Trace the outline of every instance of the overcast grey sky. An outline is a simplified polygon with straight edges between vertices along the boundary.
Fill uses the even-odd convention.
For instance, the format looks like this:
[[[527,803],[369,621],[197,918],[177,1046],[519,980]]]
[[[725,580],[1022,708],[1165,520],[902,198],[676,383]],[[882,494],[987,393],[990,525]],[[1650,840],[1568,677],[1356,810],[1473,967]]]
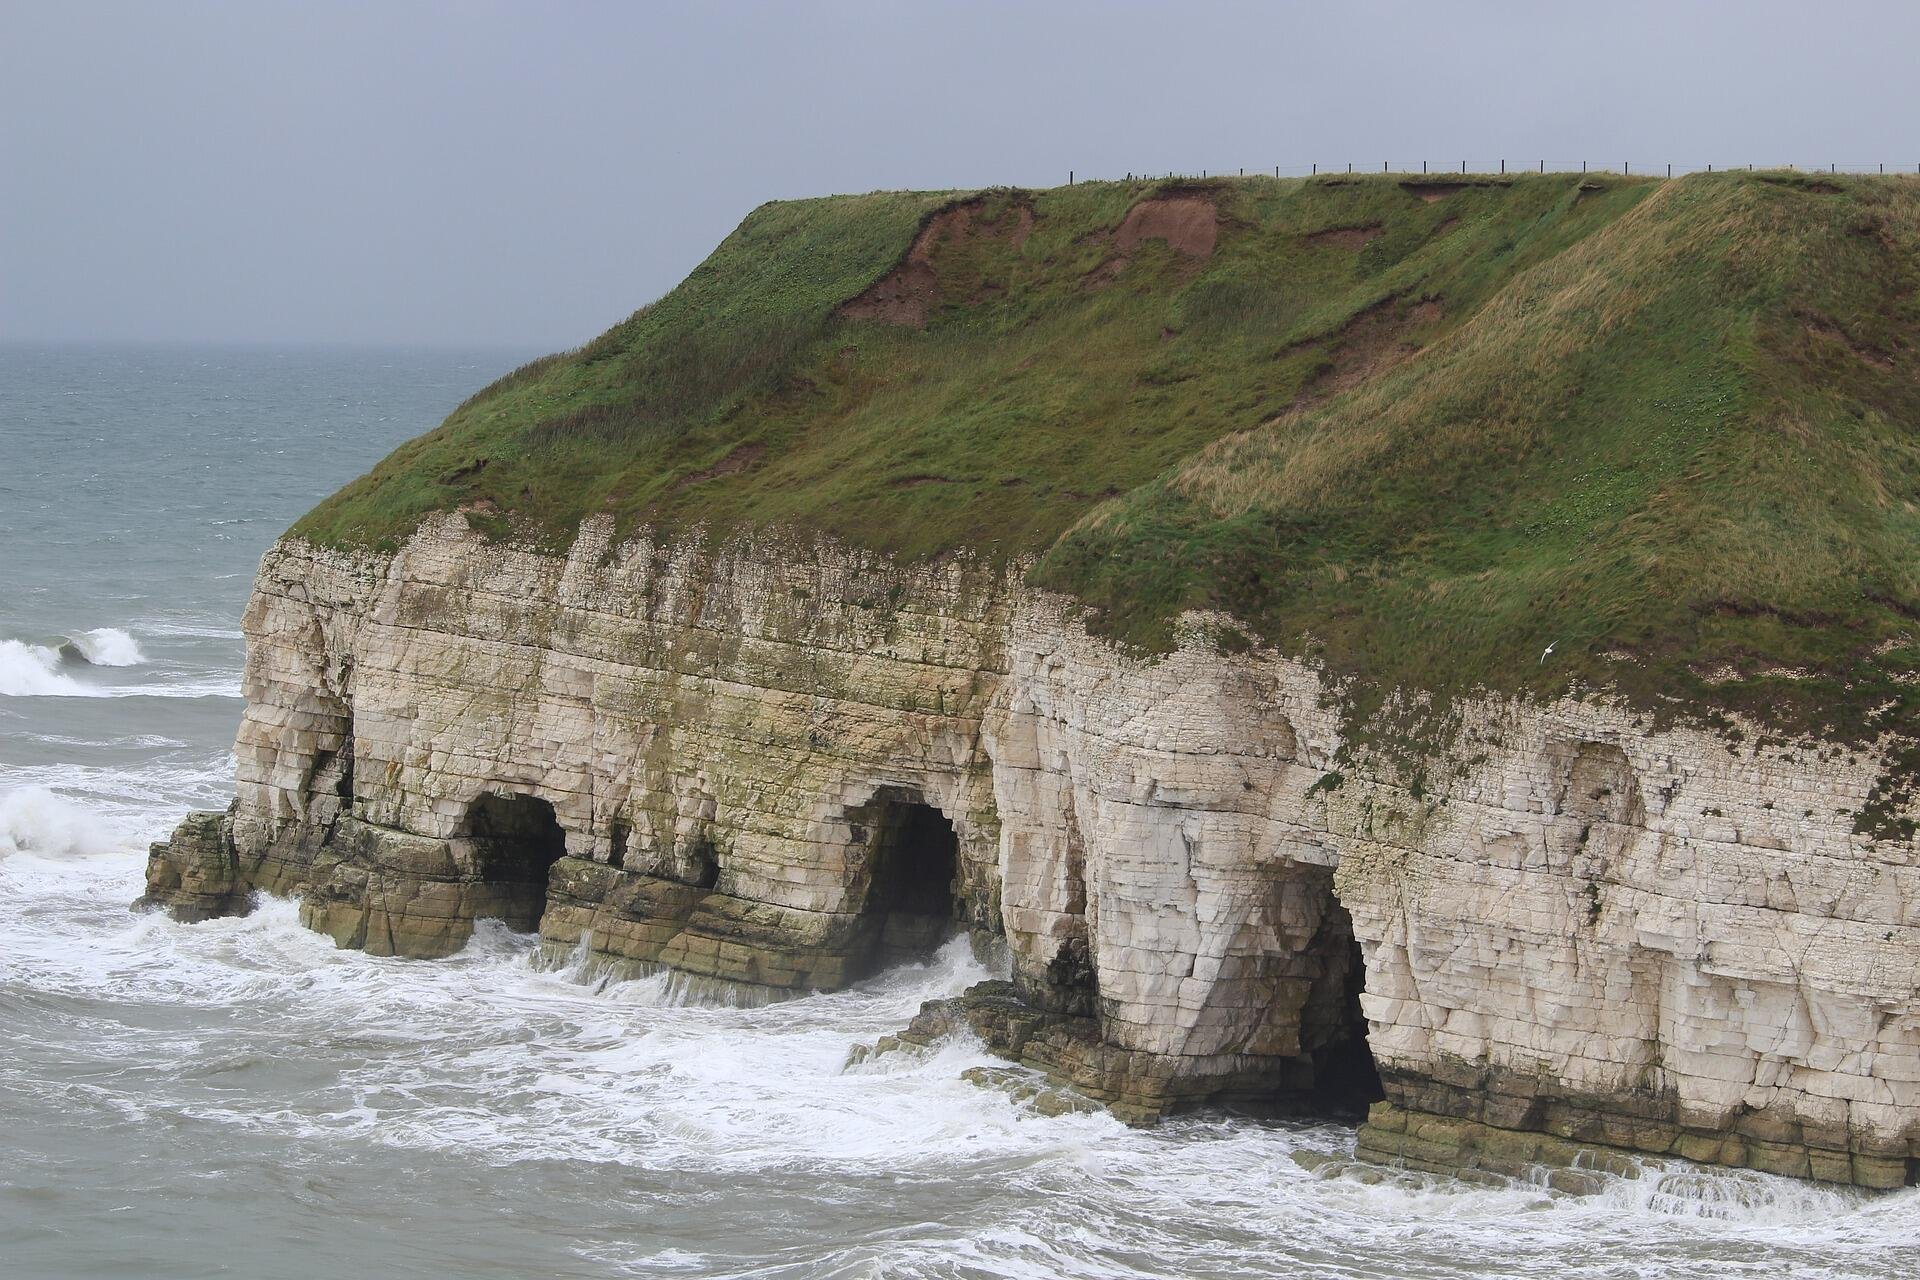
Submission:
[[[0,0],[0,339],[254,340],[575,345],[670,287],[750,209],[766,199],[879,188],[1059,183],[1068,174],[1465,159],[1666,163],[1920,163],[1920,6],[1912,3],[1164,3],[406,3],[101,3]]]

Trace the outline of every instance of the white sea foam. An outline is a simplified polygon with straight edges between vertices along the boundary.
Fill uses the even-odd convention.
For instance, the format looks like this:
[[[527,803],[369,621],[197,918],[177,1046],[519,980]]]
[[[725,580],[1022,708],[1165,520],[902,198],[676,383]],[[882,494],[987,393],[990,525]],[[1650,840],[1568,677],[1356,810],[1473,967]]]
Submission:
[[[93,696],[97,693],[62,671],[58,651],[46,646],[30,644],[17,640],[0,640],[0,696],[26,697],[37,696]]]
[[[121,845],[121,838],[105,823],[85,807],[42,786],[31,785],[0,792],[0,857],[23,852],[54,858],[110,853]]]
[[[71,641],[90,665],[108,667],[125,667],[138,665],[147,660],[134,637],[124,630],[110,627],[102,627],[79,633]]]
[[[1220,1117],[1185,1119],[1142,1133],[1102,1115],[1047,1117],[958,1075],[989,1058],[968,1038],[843,1070],[847,1046],[898,1028],[923,1002],[989,976],[961,945],[850,990],[749,1008],[684,1003],[664,977],[594,986],[573,966],[539,968],[530,938],[485,921],[466,950],[443,962],[410,962],[346,951],[300,926],[295,903],[266,898],[251,916],[187,926],[122,910],[140,884],[137,859],[15,860],[0,863],[0,970],[39,994],[139,1015],[74,1024],[59,1051],[102,1066],[85,1077],[90,1105],[196,1152],[220,1153],[226,1214],[275,1203],[280,1155],[328,1167],[334,1189],[389,1168],[470,1170],[451,1185],[422,1181],[403,1224],[411,1248],[457,1248],[458,1215],[436,1232],[434,1195],[513,1195],[532,1221],[626,1224],[573,1245],[600,1273],[778,1277],[1156,1277],[1198,1275],[1457,1278],[1549,1274],[1580,1280],[1776,1273],[1832,1278],[1898,1276],[1920,1222],[1920,1194],[1876,1198],[1746,1172],[1653,1168],[1576,1197],[1520,1181],[1482,1186],[1442,1177],[1385,1173],[1350,1163],[1352,1131],[1329,1125],[1270,1126]],[[684,1205],[710,1221],[660,1234],[654,1219]],[[515,1274],[510,1231],[498,1236],[499,1275]],[[1334,1159],[1312,1170],[1294,1160],[1300,1151]]]
[[[231,796],[235,760],[230,751],[190,758],[158,757],[132,767],[101,765],[48,764],[0,768],[0,815],[13,815],[28,838],[14,838],[12,852],[99,852],[135,850],[164,835],[187,808],[221,808]],[[61,830],[83,835],[81,839],[63,842],[53,837]],[[36,825],[49,823],[37,839],[33,834]]]
[[[1784,1273],[1830,1280],[1901,1276],[1920,1225],[1920,1192],[1874,1197],[1741,1171],[1648,1166],[1635,1178],[1605,1177],[1598,1195],[1570,1196],[1524,1180],[1482,1186],[1440,1176],[1388,1173],[1352,1162],[1352,1131],[1333,1125],[1265,1125],[1222,1117],[1181,1119],[1144,1133],[1099,1114],[1051,1117],[958,1077],[989,1058],[969,1037],[845,1068],[847,1047],[897,1029],[929,998],[955,993],[990,974],[961,944],[849,990],[752,1007],[699,1002],[667,976],[606,983],[584,962],[539,966],[532,938],[483,921],[466,950],[442,962],[410,962],[343,949],[301,926],[295,902],[267,897],[250,916],[188,926],[124,911],[141,886],[136,842],[160,831],[180,806],[217,804],[230,778],[230,759],[166,763],[135,768],[12,770],[0,830],[26,830],[30,855],[0,860],[0,990],[27,994],[23,1039],[87,1070],[20,1093],[59,1115],[84,1107],[127,1128],[112,1142],[159,1141],[223,1169],[221,1222],[275,1205],[282,1161],[324,1165],[339,1190],[403,1167],[424,1172],[399,1231],[414,1249],[459,1250],[458,1197],[512,1197],[537,1221],[623,1224],[568,1243],[595,1273],[778,1277],[1157,1277],[1184,1275],[1466,1278],[1547,1274],[1579,1280]],[[498,1234],[499,1266],[472,1274],[559,1273],[517,1259],[524,1236]],[[658,1234],[653,1222],[684,1204],[711,1221]],[[445,1185],[423,1171],[468,1170]],[[360,1230],[385,1230],[362,1205]]]
[[[167,698],[240,697],[238,672],[203,668],[184,670],[154,669],[136,676],[133,683],[107,685],[93,682],[79,674],[90,668],[127,668],[147,666],[146,656],[130,633],[116,628],[96,628],[61,642],[58,647],[15,640],[0,640],[0,696],[113,698],[134,697]]]

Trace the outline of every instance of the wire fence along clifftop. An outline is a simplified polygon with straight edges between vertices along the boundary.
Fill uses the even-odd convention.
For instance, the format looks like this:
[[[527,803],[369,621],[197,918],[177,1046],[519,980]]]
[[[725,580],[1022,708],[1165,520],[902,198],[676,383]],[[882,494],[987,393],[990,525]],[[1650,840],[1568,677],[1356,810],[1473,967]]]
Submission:
[[[1121,180],[1132,181],[1258,176],[1285,177],[1379,174],[1409,176],[1487,177],[1526,174],[1610,174],[1652,177],[1675,177],[1693,173],[1738,172],[1777,172],[1810,175],[1920,176],[1920,162],[1909,164],[1866,163],[1805,165],[1787,164],[1680,164],[1665,162],[1532,160],[1504,161],[1389,161],[1306,165],[1202,169],[1198,171],[1148,170],[1126,173]],[[1068,172],[1069,185],[1077,181],[1116,180]]]

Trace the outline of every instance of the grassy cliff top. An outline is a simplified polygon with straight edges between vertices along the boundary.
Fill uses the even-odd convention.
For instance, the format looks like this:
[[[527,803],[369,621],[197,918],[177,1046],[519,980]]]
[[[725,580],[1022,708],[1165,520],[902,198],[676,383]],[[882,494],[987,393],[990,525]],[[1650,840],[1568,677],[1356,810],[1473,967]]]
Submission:
[[[1036,581],[1087,599],[1117,639],[1162,648],[1183,608],[1219,607],[1283,650],[1313,654],[1348,684],[1357,728],[1380,729],[1385,690],[1555,692],[1606,686],[1649,708],[1738,709],[1771,726],[1853,742],[1907,727],[1920,647],[1920,181],[1742,173],[1664,181],[1552,175],[1083,184],[1051,190],[885,194],[763,205],[674,291],[582,349],[538,361],[492,385],[307,516],[295,532],[322,543],[394,545],[428,512],[459,508],[491,535],[563,545],[583,516],[608,512],[625,531],[779,527],[823,533],[912,560],[956,551],[1039,558]]]

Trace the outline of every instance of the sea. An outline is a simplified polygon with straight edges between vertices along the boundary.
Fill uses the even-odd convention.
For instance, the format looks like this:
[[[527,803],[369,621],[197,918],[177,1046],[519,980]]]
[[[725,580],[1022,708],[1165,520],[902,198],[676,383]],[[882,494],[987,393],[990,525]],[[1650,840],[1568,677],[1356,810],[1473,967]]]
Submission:
[[[1649,1166],[1576,1196],[1528,1179],[1483,1184],[1355,1164],[1350,1127],[1202,1114],[1135,1131],[1102,1114],[1050,1116],[959,1077],[989,1058],[968,1040],[848,1067],[848,1048],[899,1028],[920,1004],[990,976],[962,945],[847,990],[753,1008],[694,998],[659,978],[614,983],[535,963],[535,938],[489,924],[453,959],[409,962],[344,951],[298,925],[296,903],[267,897],[249,916],[186,926],[128,909],[141,890],[146,848],[188,810],[224,807],[231,793],[243,642],[238,623],[258,556],[303,511],[532,351],[413,349],[0,346],[0,1277],[753,1277],[757,1280],[905,1277],[1373,1278],[1910,1277],[1920,1271],[1920,1189],[1877,1196],[1738,1171]]]

